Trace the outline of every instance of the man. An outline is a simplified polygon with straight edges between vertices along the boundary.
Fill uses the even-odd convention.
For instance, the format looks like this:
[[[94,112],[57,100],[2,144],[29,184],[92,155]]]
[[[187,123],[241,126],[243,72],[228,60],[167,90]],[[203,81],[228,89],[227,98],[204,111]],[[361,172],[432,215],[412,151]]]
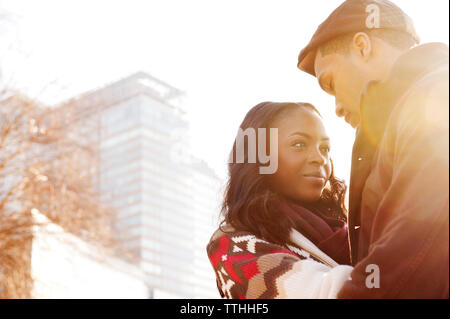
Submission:
[[[449,156],[449,97],[448,48],[445,44],[433,43],[414,47],[419,41],[410,18],[391,2],[384,0],[347,0],[320,25],[310,42],[299,54],[298,67],[317,78],[322,89],[336,98],[336,114],[358,130],[353,150],[349,208],[349,236],[353,268],[350,280],[346,281],[339,293],[339,298],[449,298],[449,291]]]

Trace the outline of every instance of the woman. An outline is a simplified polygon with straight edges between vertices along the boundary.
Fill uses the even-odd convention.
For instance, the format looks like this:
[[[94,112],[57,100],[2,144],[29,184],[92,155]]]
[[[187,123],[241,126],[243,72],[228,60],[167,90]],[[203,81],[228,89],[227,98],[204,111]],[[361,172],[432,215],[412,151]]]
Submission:
[[[330,143],[319,113],[310,103],[279,103],[265,102],[254,107],[247,114],[241,126],[241,130],[265,128],[267,133],[265,142],[269,141],[269,128],[278,128],[278,169],[272,174],[260,174],[259,168],[263,165],[259,160],[253,161],[248,158],[248,139],[244,146],[244,163],[229,162],[229,178],[222,207],[223,220],[220,227],[213,235],[207,247],[207,253],[216,274],[218,290],[223,298],[335,298],[343,282],[348,279],[351,272],[344,201],[346,189],[345,184],[334,177],[330,155]],[[269,154],[268,143],[256,143]],[[237,146],[235,141],[231,157],[236,153]]]

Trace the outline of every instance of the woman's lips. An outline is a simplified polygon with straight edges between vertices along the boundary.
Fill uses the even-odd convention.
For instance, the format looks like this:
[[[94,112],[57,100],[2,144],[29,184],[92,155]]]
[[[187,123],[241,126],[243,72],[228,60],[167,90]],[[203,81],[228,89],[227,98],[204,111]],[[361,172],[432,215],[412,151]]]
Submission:
[[[312,175],[304,175],[304,177],[308,180],[315,182],[319,182],[323,184],[325,184],[326,180],[326,178],[322,176]]]

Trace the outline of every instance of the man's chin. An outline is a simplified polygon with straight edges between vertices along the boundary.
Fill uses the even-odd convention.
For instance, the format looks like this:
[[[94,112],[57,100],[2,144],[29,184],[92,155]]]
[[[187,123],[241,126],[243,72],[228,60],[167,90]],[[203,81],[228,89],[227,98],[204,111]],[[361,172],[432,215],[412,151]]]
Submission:
[[[360,122],[360,120],[358,119],[356,119],[352,116],[346,116],[345,118],[345,122],[351,126],[352,128],[356,129],[358,126]]]
[[[355,129],[359,126],[359,121],[355,122],[357,121],[350,123],[350,126]]]

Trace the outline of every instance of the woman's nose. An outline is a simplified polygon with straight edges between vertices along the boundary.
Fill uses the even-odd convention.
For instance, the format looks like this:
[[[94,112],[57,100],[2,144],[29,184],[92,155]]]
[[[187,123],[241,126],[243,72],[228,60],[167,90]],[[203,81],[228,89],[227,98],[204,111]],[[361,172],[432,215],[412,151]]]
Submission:
[[[325,165],[326,161],[326,160],[325,156],[321,153],[319,149],[315,149],[317,150],[313,150],[311,156],[311,162],[315,164],[317,164],[321,166]]]

